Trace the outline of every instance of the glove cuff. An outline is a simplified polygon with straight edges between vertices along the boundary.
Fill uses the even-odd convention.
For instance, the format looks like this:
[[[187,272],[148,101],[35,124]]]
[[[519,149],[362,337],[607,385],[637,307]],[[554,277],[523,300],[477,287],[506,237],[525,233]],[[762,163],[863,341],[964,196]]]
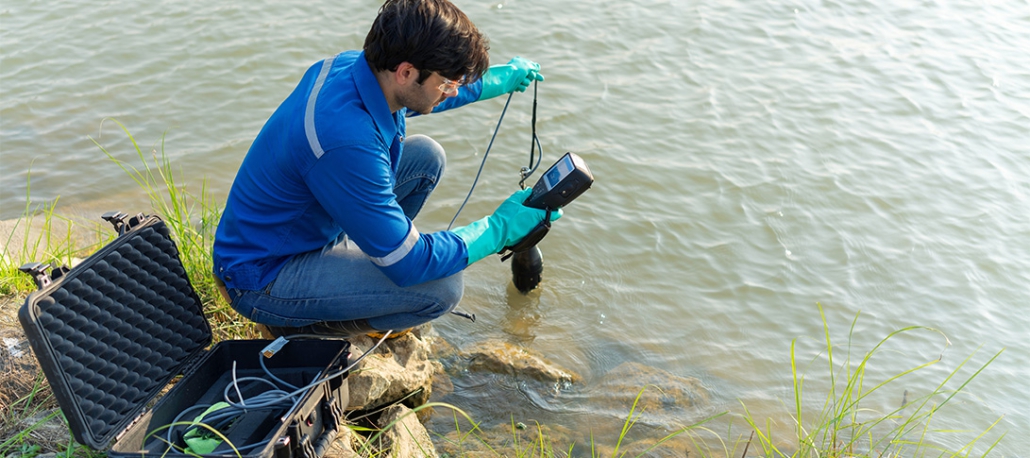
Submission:
[[[480,79],[482,82],[482,90],[477,101],[490,99],[510,92],[509,88],[510,84],[508,82],[515,70],[513,66],[508,64],[490,66]]]
[[[498,247],[497,244],[502,241],[499,233],[504,231],[495,224],[491,224],[491,217],[485,217],[466,226],[459,227],[452,230],[465,244],[467,249],[468,255],[467,265],[470,265],[490,255],[498,252],[504,247]]]

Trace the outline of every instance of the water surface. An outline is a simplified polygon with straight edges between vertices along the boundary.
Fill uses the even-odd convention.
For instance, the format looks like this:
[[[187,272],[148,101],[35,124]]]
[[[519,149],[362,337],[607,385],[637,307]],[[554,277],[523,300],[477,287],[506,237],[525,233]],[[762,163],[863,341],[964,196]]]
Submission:
[[[940,329],[898,338],[870,363],[870,379],[884,378],[944,355],[941,363],[900,381],[872,403],[888,409],[909,394],[932,388],[974,351],[972,367],[1005,350],[953,403],[940,426],[981,431],[1002,416],[989,441],[1008,431],[996,454],[1013,456],[1030,446],[1030,345],[1027,341],[1030,270],[1030,4],[1024,1],[893,2],[880,0],[741,2],[670,1],[594,2],[509,0],[501,2],[457,2],[490,38],[495,64],[518,54],[541,62],[547,80],[539,86],[539,132],[548,162],[571,150],[587,159],[597,179],[594,188],[574,203],[542,245],[547,269],[541,289],[524,298],[510,286],[508,265],[486,260],[469,269],[462,309],[477,314],[476,324],[455,317],[438,320],[436,329],[457,346],[498,338],[528,346],[594,381],[626,360],[662,368],[679,377],[699,377],[714,395],[711,411],[751,409],[756,416],[778,418],[780,432],[789,435],[790,345],[798,338],[799,360],[808,364],[824,347],[820,303],[842,352],[852,320],[860,313],[851,348],[863,354],[890,332],[914,324]],[[145,196],[89,139],[93,137],[123,160],[139,163],[124,134],[107,117],[124,123],[147,152],[162,147],[192,187],[203,184],[222,203],[237,168],[259,127],[313,61],[360,46],[379,1],[111,1],[86,7],[75,1],[7,1],[0,13],[0,218],[16,218],[24,208],[30,177],[32,202],[60,200],[62,206],[145,211]],[[466,194],[504,102],[496,100],[408,123],[410,132],[430,134],[448,149],[448,176],[417,221],[422,230],[444,229]],[[622,414],[574,392],[553,398],[526,397],[510,387],[459,379],[450,400],[487,423],[509,422],[509,414],[581,428]],[[531,95],[515,96],[475,194],[459,221],[468,222],[492,210],[516,185],[518,169],[528,158]],[[813,388],[826,380],[828,371],[816,363],[806,367]],[[967,434],[943,441],[954,449],[973,437]]]

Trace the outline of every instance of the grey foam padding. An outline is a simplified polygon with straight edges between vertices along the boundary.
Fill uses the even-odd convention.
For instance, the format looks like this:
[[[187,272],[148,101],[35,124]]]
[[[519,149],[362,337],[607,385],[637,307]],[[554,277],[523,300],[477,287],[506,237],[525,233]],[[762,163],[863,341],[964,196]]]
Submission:
[[[64,276],[53,290],[44,289],[36,302],[35,323],[49,345],[53,365],[63,382],[50,381],[56,391],[64,389],[64,395],[72,397],[84,424],[95,439],[106,439],[115,433],[177,374],[181,365],[210,342],[211,334],[199,301],[178,258],[178,252],[163,222],[130,233],[122,243],[113,243]],[[67,416],[71,417],[68,406],[61,404]]]

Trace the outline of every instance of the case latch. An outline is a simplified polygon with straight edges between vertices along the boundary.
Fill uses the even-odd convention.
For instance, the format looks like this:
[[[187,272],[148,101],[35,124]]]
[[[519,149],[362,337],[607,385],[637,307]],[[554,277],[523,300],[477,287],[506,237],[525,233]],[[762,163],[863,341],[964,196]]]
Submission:
[[[32,276],[35,283],[38,289],[42,289],[52,283],[51,275],[46,272],[46,269],[51,267],[51,263],[31,262],[18,267],[20,271]]]
[[[126,213],[116,211],[112,211],[103,214],[101,218],[111,223],[116,231],[119,235],[127,233],[146,219],[146,215],[139,213],[136,215],[131,217]]]

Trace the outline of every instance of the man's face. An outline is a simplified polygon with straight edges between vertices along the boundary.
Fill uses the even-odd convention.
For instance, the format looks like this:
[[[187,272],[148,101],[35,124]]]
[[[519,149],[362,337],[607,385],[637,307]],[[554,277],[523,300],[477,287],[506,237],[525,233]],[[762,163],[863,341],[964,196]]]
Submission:
[[[403,106],[411,110],[424,114],[429,114],[437,106],[447,98],[457,95],[457,89],[454,84],[437,73],[434,72],[420,84],[414,81],[403,91],[399,95],[399,100]]]

